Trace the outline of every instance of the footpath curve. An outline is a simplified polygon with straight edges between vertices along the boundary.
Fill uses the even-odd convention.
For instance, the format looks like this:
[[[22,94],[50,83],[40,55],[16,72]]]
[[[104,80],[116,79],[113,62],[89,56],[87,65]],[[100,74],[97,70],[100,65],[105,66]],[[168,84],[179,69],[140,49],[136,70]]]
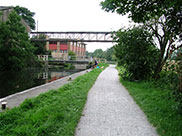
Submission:
[[[76,130],[75,136],[157,136],[155,128],[150,125],[145,115],[137,105],[129,94],[127,90],[123,87],[119,81],[118,73],[114,66],[112,65],[105,70],[100,74],[94,85],[89,92],[87,102],[83,111],[82,116]]]

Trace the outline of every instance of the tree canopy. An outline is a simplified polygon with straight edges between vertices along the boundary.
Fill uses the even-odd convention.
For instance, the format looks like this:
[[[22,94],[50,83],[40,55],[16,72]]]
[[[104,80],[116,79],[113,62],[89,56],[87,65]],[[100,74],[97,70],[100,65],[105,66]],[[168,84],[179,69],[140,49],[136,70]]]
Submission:
[[[137,80],[144,79],[152,75],[156,66],[157,58],[159,53],[157,49],[153,43],[152,42],[152,35],[145,30],[145,29],[138,27],[134,27],[134,28],[126,30],[119,30],[117,33],[115,38],[117,42],[118,43],[114,46],[116,59],[118,63],[121,67],[121,64],[125,69],[125,71],[123,75],[122,75],[124,78]]]
[[[182,1],[180,0],[172,0],[174,1],[168,0],[106,0],[102,2],[101,1],[102,8],[106,11],[116,12],[119,14],[124,15],[129,14],[129,17],[132,18],[133,21],[139,23],[147,21],[154,17],[159,16],[165,15],[168,20],[168,23],[175,25],[181,26],[180,22],[182,21]]]
[[[176,0],[172,1],[168,0],[161,1],[157,0],[139,0],[141,1],[133,0],[106,0],[102,2],[101,1],[102,8],[107,11],[116,12],[119,14],[124,15],[128,14],[131,19],[135,22],[138,23],[142,23],[150,33],[151,32],[153,35],[155,45],[159,47],[160,51],[160,55],[158,59],[158,64],[155,71],[154,77],[158,77],[160,71],[168,58],[173,51],[181,47],[182,47],[182,44],[179,44],[179,41],[181,41],[182,33],[182,1],[180,0]]]
[[[51,55],[51,51],[47,50],[45,46],[46,44],[46,42],[40,41],[31,41],[32,45],[35,47],[35,51],[34,54],[37,55]],[[40,34],[38,35],[31,38],[33,39],[46,39],[46,35],[42,34]]]
[[[34,21],[33,17],[35,14],[36,13],[32,12],[26,8],[18,6],[17,6],[13,8],[15,9],[14,10],[18,13],[17,14],[23,18],[25,22],[29,25],[31,29],[35,30],[35,19]]]
[[[35,57],[33,53],[34,53],[34,48],[31,44],[29,39],[28,32],[27,34],[24,27],[21,23],[21,17],[14,11],[12,11],[9,15],[7,22],[0,23],[0,32],[1,30],[0,37],[0,70],[19,70],[34,64]]]
[[[87,56],[91,57],[96,58],[94,57],[99,58],[106,59],[108,61],[113,61],[114,59],[114,48],[112,47],[110,48],[109,48],[105,51],[104,51],[101,49],[97,49],[93,52],[88,52],[87,50],[86,55]]]

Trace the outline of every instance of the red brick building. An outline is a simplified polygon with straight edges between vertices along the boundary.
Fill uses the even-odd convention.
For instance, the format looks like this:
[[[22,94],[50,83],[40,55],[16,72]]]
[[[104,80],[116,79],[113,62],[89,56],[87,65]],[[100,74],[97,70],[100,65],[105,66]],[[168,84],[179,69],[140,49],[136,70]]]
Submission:
[[[57,58],[68,59],[68,53],[69,51],[73,51],[76,55],[76,57],[81,58],[79,57],[84,57],[86,54],[86,44],[82,42],[59,42],[59,39],[57,42],[54,38],[54,41],[50,41],[46,43],[46,49],[51,51],[51,53],[52,57]]]

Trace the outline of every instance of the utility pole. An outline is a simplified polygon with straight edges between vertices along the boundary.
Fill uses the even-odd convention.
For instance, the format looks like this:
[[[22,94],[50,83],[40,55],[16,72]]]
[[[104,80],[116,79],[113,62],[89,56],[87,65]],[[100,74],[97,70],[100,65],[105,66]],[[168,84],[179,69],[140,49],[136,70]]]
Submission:
[[[37,21],[37,33],[38,31],[38,19]]]

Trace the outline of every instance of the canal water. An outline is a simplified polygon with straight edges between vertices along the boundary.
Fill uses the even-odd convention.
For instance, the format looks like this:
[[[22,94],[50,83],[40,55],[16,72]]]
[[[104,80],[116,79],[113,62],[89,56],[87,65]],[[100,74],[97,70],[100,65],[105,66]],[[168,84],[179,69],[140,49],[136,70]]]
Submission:
[[[15,93],[20,92],[33,87],[38,86],[43,84],[48,83],[53,81],[64,77],[80,71],[81,70],[71,70],[73,71],[67,70],[44,70],[33,69],[29,70],[9,72],[0,72],[0,98],[2,98]]]

